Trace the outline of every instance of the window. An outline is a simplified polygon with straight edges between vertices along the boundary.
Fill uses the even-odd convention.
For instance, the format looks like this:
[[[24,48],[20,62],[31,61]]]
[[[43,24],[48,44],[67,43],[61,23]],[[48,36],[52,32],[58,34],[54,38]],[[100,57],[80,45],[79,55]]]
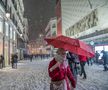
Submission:
[[[56,25],[54,24],[53,23],[52,28],[56,28]]]
[[[107,50],[108,52],[108,46],[104,46],[106,52]]]
[[[17,3],[15,3],[14,6],[17,11]]]
[[[14,30],[13,36],[13,40],[16,40],[16,32]]]
[[[15,17],[13,13],[12,20],[14,24],[15,22]]]
[[[10,18],[12,18],[12,11],[11,6],[9,10],[10,14]]]
[[[5,8],[6,10],[7,8],[7,0],[1,0],[3,5]]]
[[[0,32],[3,33],[3,23],[4,22],[0,21]]]
[[[1,0],[5,6],[6,4],[7,6],[7,0]]]
[[[12,27],[10,27],[10,38],[11,40],[13,36]]]
[[[9,34],[9,26],[7,22],[5,24],[5,35],[8,36]]]
[[[12,0],[13,5],[15,2],[15,0]]]

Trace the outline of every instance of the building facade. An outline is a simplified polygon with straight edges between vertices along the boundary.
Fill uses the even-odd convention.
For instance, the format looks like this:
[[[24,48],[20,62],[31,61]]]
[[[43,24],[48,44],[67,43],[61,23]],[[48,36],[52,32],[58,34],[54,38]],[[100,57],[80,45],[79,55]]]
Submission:
[[[18,53],[18,57],[20,55],[20,51],[19,53],[20,48],[22,48],[23,47],[24,49],[23,43],[24,41],[24,34],[23,36],[24,28],[24,10],[23,1],[21,0],[0,0],[0,54],[3,54],[5,59],[4,62],[4,66],[8,66],[10,63],[11,59],[11,55],[14,53]]]
[[[28,47],[27,47],[29,39],[28,36],[29,36],[28,29],[29,27],[27,18],[24,18],[24,24],[25,22],[23,34],[24,38],[24,42],[25,40],[24,44],[25,42],[24,48],[25,46],[24,51],[23,53],[25,54],[28,53]]]
[[[107,41],[108,43],[108,20],[107,22],[108,16],[108,11],[107,13],[108,7],[108,0],[57,0],[56,10],[57,14],[56,13],[57,17],[61,17],[59,18],[57,18],[57,23],[59,24],[57,24],[58,26],[56,27],[60,27],[59,23],[58,23],[60,20],[61,22],[61,28],[60,30],[61,34],[71,37],[77,38],[85,41],[89,43],[94,41],[95,45],[100,44],[108,44]],[[57,7],[59,7],[60,10],[58,11]],[[58,31],[59,33],[59,28]],[[58,14],[59,13],[61,14]]]
[[[51,18],[47,25],[47,27],[45,29],[45,37],[53,37],[57,36],[57,19],[55,18]]]
[[[60,32],[57,32],[57,18],[55,17],[53,18],[51,18],[47,25],[47,27],[45,29],[45,36],[46,38],[53,37],[57,37],[55,36],[60,35]],[[53,55],[54,51],[55,52],[54,48],[50,46],[45,46],[47,47],[45,47],[49,54]],[[47,45],[47,43],[45,44]]]

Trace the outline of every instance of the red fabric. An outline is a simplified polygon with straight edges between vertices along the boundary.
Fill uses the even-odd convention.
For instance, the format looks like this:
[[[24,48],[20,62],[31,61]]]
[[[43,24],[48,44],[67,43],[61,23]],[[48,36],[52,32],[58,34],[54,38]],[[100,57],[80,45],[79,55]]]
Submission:
[[[80,54],[79,58],[80,62],[86,62],[87,61],[87,57],[85,56],[81,56]]]
[[[48,69],[49,75],[52,81],[59,81],[65,79],[67,83],[67,90],[70,90],[69,85],[69,84],[68,80],[69,79],[70,80],[73,87],[75,88],[76,87],[76,83],[74,78],[70,70],[69,66],[65,68],[61,68],[61,66],[56,68],[55,68],[51,73],[50,68],[57,63],[57,62],[54,58],[50,63]],[[68,78],[67,80],[67,76]]]
[[[91,47],[85,43],[80,40],[68,37],[61,35],[56,37],[50,38],[45,38],[45,39],[49,45],[52,45],[56,48],[64,48],[62,49],[67,50],[71,52],[76,54],[85,56],[89,57],[93,57],[94,55],[94,51],[92,49],[92,47]]]

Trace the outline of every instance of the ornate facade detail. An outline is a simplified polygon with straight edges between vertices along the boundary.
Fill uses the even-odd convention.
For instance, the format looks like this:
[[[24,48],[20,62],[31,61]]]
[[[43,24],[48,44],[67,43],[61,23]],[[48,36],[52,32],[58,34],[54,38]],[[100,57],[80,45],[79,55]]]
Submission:
[[[82,19],[77,23],[73,25],[73,26],[66,30],[66,36],[73,36],[79,33],[89,29],[93,27],[98,25],[98,13],[96,9]]]

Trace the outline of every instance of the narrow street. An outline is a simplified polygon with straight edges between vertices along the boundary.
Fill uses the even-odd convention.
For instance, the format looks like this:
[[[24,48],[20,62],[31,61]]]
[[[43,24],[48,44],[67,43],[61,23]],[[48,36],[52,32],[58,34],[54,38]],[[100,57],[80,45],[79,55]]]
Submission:
[[[45,60],[33,60],[33,62],[31,62],[28,60],[22,61],[18,63],[18,68],[16,69],[12,69],[11,67],[7,67],[1,70],[0,68],[0,90],[49,90],[49,86],[50,80],[47,73],[47,69],[49,61],[47,59]],[[85,80],[82,79],[82,77],[78,76],[78,81],[76,90],[108,90],[108,72],[104,72],[103,70],[103,66],[99,66],[95,65],[91,66],[86,65],[87,77],[87,79]]]

